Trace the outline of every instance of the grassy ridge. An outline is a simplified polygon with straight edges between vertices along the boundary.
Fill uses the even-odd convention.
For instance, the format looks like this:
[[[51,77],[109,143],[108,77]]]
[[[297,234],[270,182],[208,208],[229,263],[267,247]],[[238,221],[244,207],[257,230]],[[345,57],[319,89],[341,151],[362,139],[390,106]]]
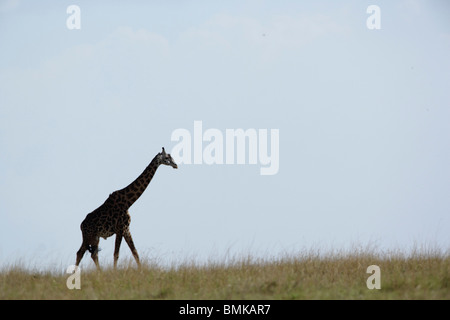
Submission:
[[[93,270],[81,270],[81,290],[69,290],[66,286],[66,281],[69,275],[50,272],[35,272],[16,266],[0,270],[0,299],[450,299],[450,255],[437,252],[413,253],[407,256],[400,253],[376,254],[356,250],[351,253],[338,253],[322,254],[318,252],[310,252],[273,259],[236,258],[227,263],[211,262],[199,266],[192,262],[187,262],[166,269],[144,261],[142,268],[138,271],[133,261],[129,261],[128,265],[117,270],[106,269],[101,272]],[[370,275],[366,271],[369,265],[379,265],[381,272],[381,290],[369,290],[365,284]]]

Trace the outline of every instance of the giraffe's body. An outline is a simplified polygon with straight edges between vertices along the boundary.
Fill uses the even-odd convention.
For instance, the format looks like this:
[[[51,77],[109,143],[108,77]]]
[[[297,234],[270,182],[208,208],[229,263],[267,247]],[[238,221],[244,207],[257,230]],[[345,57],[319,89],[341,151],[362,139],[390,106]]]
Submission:
[[[129,226],[130,222],[130,216],[126,207],[117,195],[113,192],[108,198],[99,208],[88,214],[83,222],[82,221],[81,228],[83,234],[90,235],[96,235],[97,237],[106,239],[111,236],[118,233]]]
[[[88,214],[81,224],[80,228],[82,232],[83,242],[77,254],[76,266],[78,266],[85,252],[89,251],[98,269],[99,268],[98,257],[98,246],[100,237],[106,239],[116,233],[116,238],[114,256],[114,267],[116,267],[119,254],[120,245],[123,237],[129,246],[138,265],[140,266],[139,257],[134,245],[129,229],[131,218],[128,211],[129,207],[139,198],[148,186],[160,164],[169,165],[176,169],[177,167],[170,154],[165,154],[164,147],[162,152],[157,154],[141,175],[127,187],[112,193],[102,205],[92,212]]]

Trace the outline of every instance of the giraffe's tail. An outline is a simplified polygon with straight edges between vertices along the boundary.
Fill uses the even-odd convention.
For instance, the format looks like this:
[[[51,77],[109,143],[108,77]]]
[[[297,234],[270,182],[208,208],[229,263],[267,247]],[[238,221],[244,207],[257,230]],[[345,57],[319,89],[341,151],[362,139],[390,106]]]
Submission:
[[[101,251],[101,248],[92,246],[93,245],[89,245],[88,247],[88,251],[92,254],[95,253],[99,253],[97,252]]]

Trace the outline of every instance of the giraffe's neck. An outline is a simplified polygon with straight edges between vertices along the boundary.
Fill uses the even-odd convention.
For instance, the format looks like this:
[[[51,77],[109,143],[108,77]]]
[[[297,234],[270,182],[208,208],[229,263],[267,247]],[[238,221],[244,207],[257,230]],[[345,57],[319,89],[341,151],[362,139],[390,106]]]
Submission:
[[[126,187],[122,189],[115,192],[118,196],[120,196],[125,200],[125,204],[129,207],[141,196],[149,184],[153,177],[159,165],[156,155],[151,162],[139,177],[138,177],[130,184]]]

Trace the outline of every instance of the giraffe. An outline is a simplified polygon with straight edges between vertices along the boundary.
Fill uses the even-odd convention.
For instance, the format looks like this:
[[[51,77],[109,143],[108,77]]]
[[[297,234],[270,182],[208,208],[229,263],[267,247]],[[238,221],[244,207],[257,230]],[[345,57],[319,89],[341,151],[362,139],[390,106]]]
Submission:
[[[119,250],[121,243],[123,237],[130,249],[139,268],[140,266],[139,256],[133,242],[129,227],[131,219],[128,210],[135,201],[140,197],[147,187],[152,179],[157,169],[161,164],[170,166],[177,170],[178,167],[171,156],[162,147],[162,152],[158,153],[138,178],[126,187],[111,193],[104,203],[92,212],[88,214],[81,224],[82,238],[82,243],[80,248],[77,253],[76,262],[76,266],[78,266],[86,251],[89,251],[94,262],[98,270],[100,270],[98,259],[98,246],[100,237],[106,239],[116,233],[114,257],[114,269],[117,269],[117,262],[119,255]]]

